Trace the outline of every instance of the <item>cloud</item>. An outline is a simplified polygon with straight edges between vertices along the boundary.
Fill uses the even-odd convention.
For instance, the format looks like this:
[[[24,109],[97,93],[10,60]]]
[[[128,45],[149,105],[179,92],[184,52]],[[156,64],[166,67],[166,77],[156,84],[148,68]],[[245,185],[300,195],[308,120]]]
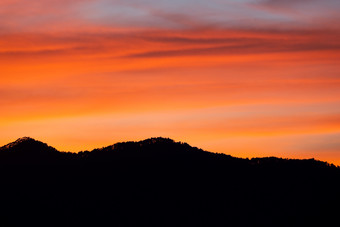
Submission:
[[[314,43],[290,43],[285,40],[281,41],[273,42],[269,40],[261,40],[257,42],[248,43],[244,43],[236,45],[228,45],[218,46],[203,48],[189,48],[177,50],[170,50],[162,51],[164,50],[146,52],[128,55],[123,57],[130,58],[154,58],[169,57],[192,56],[206,56],[223,55],[248,54],[254,54],[276,52],[295,52],[304,51],[327,50],[331,50],[340,49],[340,44]]]
[[[67,59],[84,58],[90,59],[103,58],[119,59],[130,58],[160,58],[194,56],[225,56],[255,54],[293,52],[320,51],[337,51],[340,47],[340,32],[331,29],[297,30],[257,29],[228,29],[206,28],[205,29],[189,30],[180,30],[152,29],[140,31],[103,31],[95,32],[90,29],[89,31],[75,31],[71,33],[15,33],[3,35],[0,40],[0,43],[3,47],[0,53],[0,59],[6,62],[15,59],[26,59],[59,58],[63,56]]]
[[[336,0],[263,0],[251,4],[256,5],[268,10],[272,10],[277,13],[281,12],[290,14],[294,16],[295,20],[299,23],[303,22],[307,22],[307,16],[314,20],[316,19],[329,18],[329,19],[334,18],[340,18],[336,12],[340,9],[340,2]]]
[[[340,6],[340,5],[339,1],[335,0],[260,0],[259,2],[262,4],[274,5],[281,6],[308,5],[318,5],[322,4],[325,6],[329,6],[331,5],[336,6]]]
[[[236,28],[243,28],[249,26],[259,28],[267,26],[275,27],[280,26],[313,26],[312,20],[325,18],[331,19],[338,18],[336,13],[340,7],[339,1],[331,0],[322,1],[318,0],[305,1],[301,0],[297,1],[280,1],[276,0],[258,1],[194,1],[190,0],[178,1],[164,1],[146,0],[142,1],[100,0],[89,0],[81,1],[77,0],[65,1],[48,0],[42,1],[35,1],[17,0],[15,1],[1,1],[0,14],[0,26],[2,31],[67,31],[78,30],[91,27],[102,28],[106,27],[113,28],[128,28],[141,29],[145,28],[170,29],[194,29],[207,27]],[[290,13],[288,9],[293,9]],[[284,11],[279,13],[280,9]]]

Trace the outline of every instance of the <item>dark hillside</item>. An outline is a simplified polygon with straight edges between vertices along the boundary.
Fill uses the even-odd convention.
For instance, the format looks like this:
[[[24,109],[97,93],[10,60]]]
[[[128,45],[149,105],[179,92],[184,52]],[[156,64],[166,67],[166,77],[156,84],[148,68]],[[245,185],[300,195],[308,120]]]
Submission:
[[[0,210],[0,226],[80,226],[84,225],[97,226],[329,226],[338,220],[340,197],[340,171],[337,167],[313,159],[307,160],[295,160],[275,158],[240,159],[226,155],[207,152],[183,143],[164,138],[153,138],[137,142],[118,143],[114,145],[91,151],[80,152],[76,154],[59,152],[46,144],[29,138],[25,138],[0,148]]]

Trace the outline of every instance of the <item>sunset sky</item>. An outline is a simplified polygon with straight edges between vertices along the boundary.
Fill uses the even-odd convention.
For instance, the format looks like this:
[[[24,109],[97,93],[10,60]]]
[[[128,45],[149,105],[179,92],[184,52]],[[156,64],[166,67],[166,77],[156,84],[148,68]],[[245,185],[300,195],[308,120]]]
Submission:
[[[251,157],[274,156],[289,158],[314,158],[340,165],[340,0],[127,0],[0,0],[0,147],[20,137],[29,136],[47,143],[59,150],[72,152],[106,146],[120,141],[137,140],[160,136],[182,141],[209,151],[225,153],[239,157]]]

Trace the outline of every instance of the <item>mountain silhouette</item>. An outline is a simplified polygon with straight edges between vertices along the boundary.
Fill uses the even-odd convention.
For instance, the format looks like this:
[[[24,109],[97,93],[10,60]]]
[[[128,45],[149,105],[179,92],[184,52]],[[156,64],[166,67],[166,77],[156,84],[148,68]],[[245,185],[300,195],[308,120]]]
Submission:
[[[0,226],[21,226],[25,225],[44,226],[80,226],[84,225],[97,226],[329,226],[338,221],[340,195],[340,168],[328,163],[312,159],[304,160],[278,158],[274,157],[245,159],[205,151],[182,142],[176,142],[168,138],[152,138],[136,142],[124,142],[101,148],[77,153],[61,152],[46,144],[25,136],[0,148]]]
[[[45,143],[41,142],[29,137],[18,138],[17,140],[2,147],[0,147],[0,164],[22,164],[24,163],[29,164],[50,164],[59,160],[62,153],[58,151],[53,147],[49,146]]]
[[[0,152],[8,150],[8,151],[13,152],[24,154],[28,153],[29,154],[37,154],[43,152],[50,152],[54,153],[59,152],[54,148],[50,146],[49,146],[45,143],[41,142],[29,137],[22,137],[13,142],[6,145],[2,147],[0,147]]]

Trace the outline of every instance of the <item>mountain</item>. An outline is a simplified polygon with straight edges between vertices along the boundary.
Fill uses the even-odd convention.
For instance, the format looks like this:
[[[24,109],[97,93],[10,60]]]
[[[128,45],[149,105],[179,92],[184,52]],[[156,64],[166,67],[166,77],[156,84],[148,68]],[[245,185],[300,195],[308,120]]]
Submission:
[[[22,137],[13,142],[6,145],[2,147],[0,147],[0,152],[7,152],[5,151],[14,152],[19,154],[25,154],[29,153],[30,154],[37,154],[43,152],[49,152],[54,153],[59,152],[54,148],[50,146],[49,146],[45,143],[41,142],[29,137]]]
[[[50,146],[45,143],[41,142],[29,137],[24,137],[18,139],[15,141],[4,146],[0,147],[0,164],[36,164],[40,163],[43,164],[51,164],[52,162],[56,162],[60,160],[62,153]]]
[[[58,162],[71,161],[88,163],[99,162],[114,162],[118,160],[125,159],[141,161],[151,160],[180,162],[183,161],[199,161],[208,162],[212,160],[222,162],[226,162],[230,165],[273,166],[280,167],[289,166],[304,166],[329,167],[336,168],[333,164],[312,159],[285,159],[273,157],[246,159],[233,157],[225,154],[208,152],[183,142],[176,142],[169,138],[155,137],[136,142],[134,141],[116,143],[116,144],[101,148],[98,148],[91,151],[82,151],[77,153],[61,152],[47,144],[29,137],[23,137],[0,148],[0,163],[5,164],[9,164],[4,161],[10,161],[20,160],[28,164],[34,160],[43,162],[48,160]]]
[[[124,142],[97,149],[75,153],[60,152],[44,143],[25,137],[0,148],[0,226],[21,226],[25,225],[44,226],[80,226],[84,225],[97,226],[329,226],[338,221],[340,198],[340,168],[330,164],[312,159],[304,160],[283,159],[274,157],[247,159],[236,158],[228,155],[208,152],[181,142],[176,142],[167,138],[152,138],[137,142]]]

